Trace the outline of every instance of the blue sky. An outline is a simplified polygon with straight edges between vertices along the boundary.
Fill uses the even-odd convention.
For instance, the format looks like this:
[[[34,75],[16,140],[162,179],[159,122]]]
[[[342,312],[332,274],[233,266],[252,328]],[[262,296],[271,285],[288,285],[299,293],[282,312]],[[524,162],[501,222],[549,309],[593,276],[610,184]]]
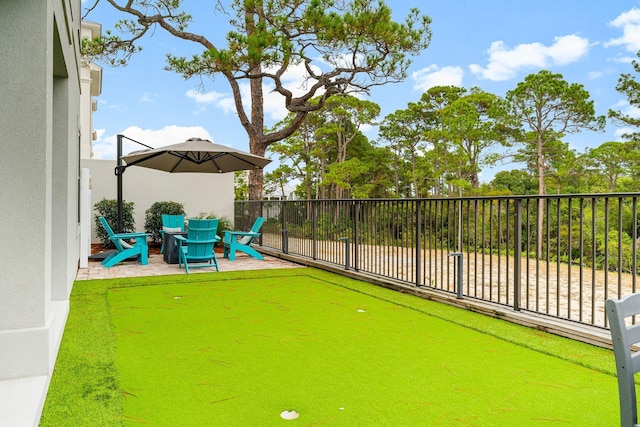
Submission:
[[[373,89],[369,98],[380,105],[382,112],[379,119],[418,100],[424,91],[435,85],[475,86],[502,96],[530,74],[545,69],[562,74],[569,83],[580,83],[591,93],[598,114],[604,115],[612,108],[640,117],[640,111],[630,108],[624,97],[614,89],[621,73],[634,73],[631,63],[640,49],[640,1],[606,0],[438,0],[419,2],[387,0],[398,20],[405,16],[411,5],[418,4],[422,13],[431,17],[433,37],[429,48],[413,60],[408,77],[404,82]],[[248,151],[248,139],[236,116],[229,86],[224,78],[185,80],[175,73],[164,70],[166,53],[188,56],[201,50],[199,45],[177,39],[159,29],[142,41],[143,51],[134,56],[127,67],[113,68],[103,65],[103,87],[93,119],[99,139],[94,142],[94,157],[108,159],[115,158],[115,136],[120,133],[154,147],[180,142],[192,136],[204,137],[218,143]],[[195,16],[192,32],[200,32],[214,42],[222,42],[229,28],[224,15],[213,14],[214,0],[187,0],[184,7]],[[584,132],[566,137],[571,146],[580,152],[605,142],[619,140],[624,129],[609,123],[605,133]],[[103,33],[119,19],[117,12],[104,1],[86,19],[103,24]],[[270,125],[287,114],[278,98],[269,97],[265,108]],[[516,168],[511,163],[482,173],[481,180],[489,181],[496,170]],[[365,131],[371,139],[376,139],[376,127]],[[125,153],[142,147],[133,145],[125,148]],[[291,84],[299,83],[298,76],[291,75]],[[83,8],[94,2],[83,0]]]

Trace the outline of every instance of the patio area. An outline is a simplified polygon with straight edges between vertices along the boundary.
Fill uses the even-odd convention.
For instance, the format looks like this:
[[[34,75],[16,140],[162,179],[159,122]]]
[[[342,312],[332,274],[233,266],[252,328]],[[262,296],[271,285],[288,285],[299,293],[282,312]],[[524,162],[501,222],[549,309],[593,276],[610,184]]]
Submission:
[[[184,268],[179,268],[177,264],[169,264],[164,261],[163,255],[156,253],[149,253],[149,263],[143,266],[134,261],[123,262],[113,267],[107,268],[103,267],[100,261],[89,261],[88,268],[79,268],[77,273],[76,280],[110,279],[119,278],[149,276],[159,276],[175,274],[186,274]],[[219,254],[217,255],[220,272],[285,268],[298,268],[302,265],[266,255],[264,260],[258,260],[241,253],[238,253],[236,258],[233,262]],[[215,272],[215,268],[197,268],[190,270],[190,274],[206,273]]]

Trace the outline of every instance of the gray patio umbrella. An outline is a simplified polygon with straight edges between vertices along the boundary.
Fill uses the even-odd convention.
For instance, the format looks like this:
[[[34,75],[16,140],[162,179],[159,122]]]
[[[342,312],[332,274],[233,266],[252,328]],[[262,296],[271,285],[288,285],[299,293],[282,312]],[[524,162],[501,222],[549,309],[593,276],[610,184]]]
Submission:
[[[198,138],[190,138],[184,142],[158,148],[153,148],[127,137],[123,135],[118,135],[117,142],[117,165],[114,172],[117,177],[117,209],[118,213],[117,228],[118,234],[123,231],[122,222],[122,175],[129,166],[137,166],[175,173],[220,173],[256,169],[261,169],[268,164],[271,160],[223,145],[212,143],[211,141]],[[149,148],[145,150],[135,151],[123,156],[121,152],[124,138]],[[124,159],[127,165],[121,165]]]
[[[165,171],[172,173],[220,173],[254,169],[263,169],[271,160],[223,145],[212,143],[211,141],[198,138],[191,138],[184,142],[163,147],[132,152],[122,157],[127,166],[138,166]]]

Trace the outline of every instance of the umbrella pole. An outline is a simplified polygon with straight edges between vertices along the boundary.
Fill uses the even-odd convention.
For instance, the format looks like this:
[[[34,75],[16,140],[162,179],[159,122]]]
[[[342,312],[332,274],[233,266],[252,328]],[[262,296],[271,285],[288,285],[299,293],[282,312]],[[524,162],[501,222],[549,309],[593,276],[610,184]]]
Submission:
[[[117,136],[117,163],[115,171],[117,178],[117,233],[123,233],[123,215],[122,211],[123,199],[122,190],[123,192],[122,184],[122,174],[124,173],[124,169],[122,167],[122,141],[123,135],[119,134]]]
[[[114,171],[117,178],[117,233],[123,233],[123,180],[122,176],[128,166],[123,166],[122,162],[123,138],[127,138],[128,140],[136,143],[149,149],[153,149],[154,148],[147,145],[120,134],[117,134],[117,161],[115,171]]]

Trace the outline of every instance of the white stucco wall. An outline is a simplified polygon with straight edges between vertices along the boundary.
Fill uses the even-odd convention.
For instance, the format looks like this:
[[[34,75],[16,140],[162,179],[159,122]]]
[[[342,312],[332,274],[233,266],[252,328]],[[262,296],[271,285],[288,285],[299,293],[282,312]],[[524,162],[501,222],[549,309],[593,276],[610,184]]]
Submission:
[[[0,239],[7,244],[0,246],[0,425],[16,426],[37,425],[56,357],[69,308],[69,296],[77,268],[78,256],[78,217],[77,213],[80,121],[79,113],[80,95],[79,60],[80,0],[3,0],[0,16],[0,86],[0,97],[7,108],[0,109],[0,138],[3,154],[0,158],[0,174],[1,190],[0,217],[5,225],[0,230]]]
[[[203,212],[208,213],[212,212],[218,217],[226,217],[233,222],[234,202],[234,173],[216,174],[170,173],[139,167],[129,167],[123,175],[123,200],[135,203],[134,210],[134,217],[137,231],[144,230],[145,212],[153,203],[161,201],[171,201],[183,203],[187,217],[196,216]],[[116,160],[82,159],[81,166],[90,170],[92,195],[92,206],[103,198],[110,199],[117,199],[117,181],[114,172]],[[95,225],[92,220],[92,242],[99,242],[95,235]],[[114,229],[116,224],[111,224]]]

